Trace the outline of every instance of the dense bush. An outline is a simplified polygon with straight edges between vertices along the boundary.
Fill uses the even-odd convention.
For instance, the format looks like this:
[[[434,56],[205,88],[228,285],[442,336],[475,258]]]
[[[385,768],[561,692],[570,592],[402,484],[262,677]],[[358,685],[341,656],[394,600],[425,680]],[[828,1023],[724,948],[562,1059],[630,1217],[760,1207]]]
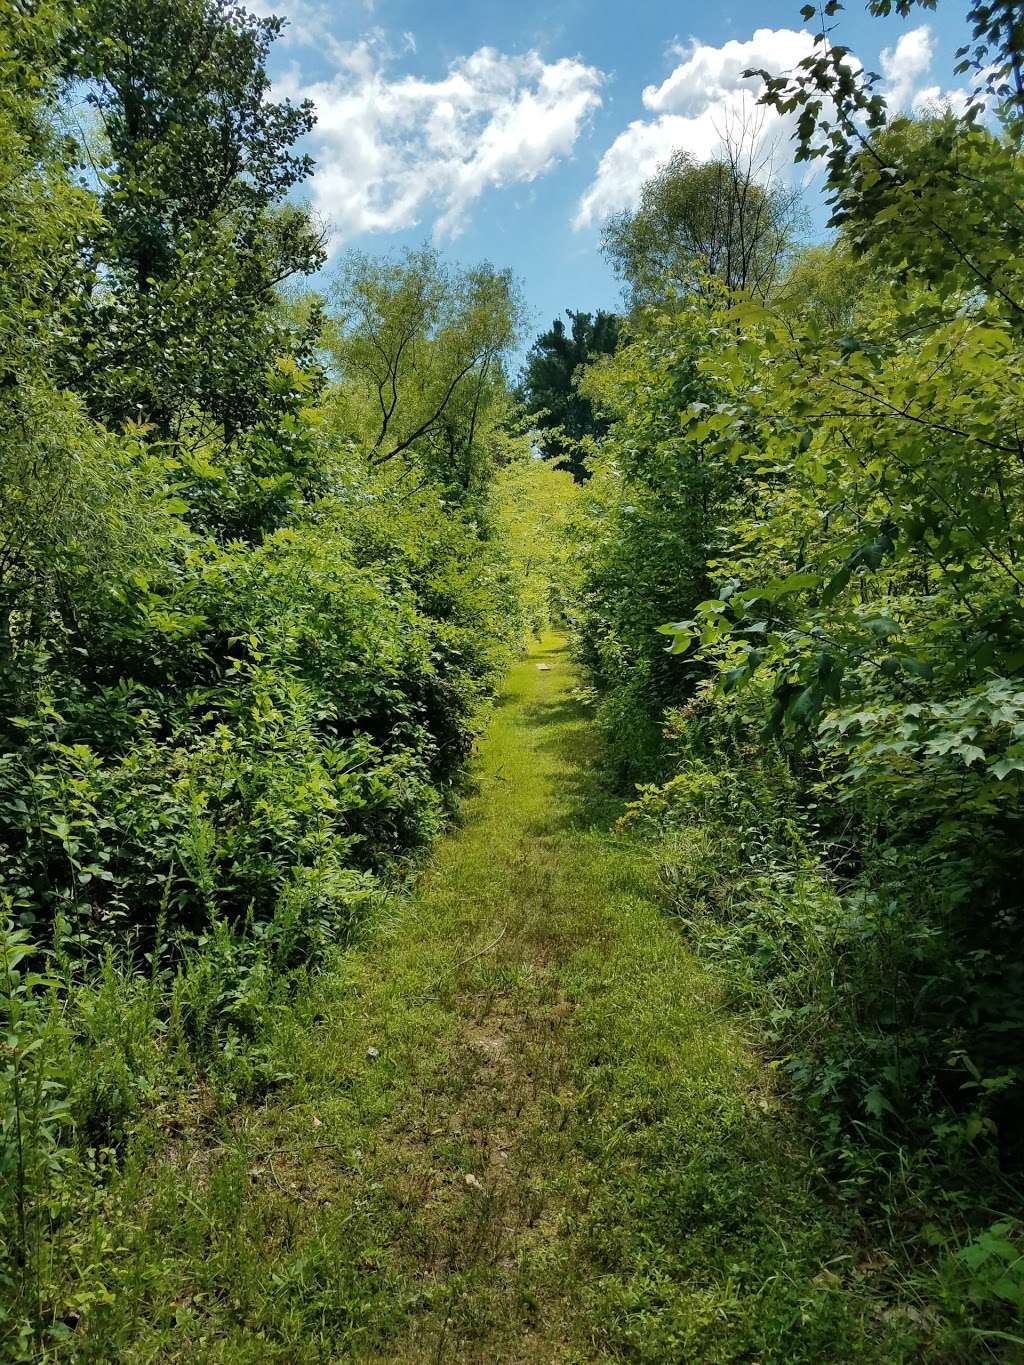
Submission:
[[[871,1135],[884,1150],[900,1133],[921,1160],[939,1154],[948,1167],[969,1170],[978,1139],[1001,1132],[1008,1145],[1016,1136],[1004,1104],[1015,1077],[1012,1035],[1017,1024],[1021,978],[994,941],[983,947],[979,928],[958,916],[960,881],[970,866],[951,867],[940,847],[902,847],[887,836],[880,809],[838,823],[825,786],[803,782],[781,746],[757,743],[748,717],[705,691],[687,707],[669,713],[665,744],[679,773],[663,783],[642,785],[622,824],[648,829],[660,838],[664,891],[700,951],[720,963],[740,1005],[761,1012],[777,1062],[819,1117],[831,1152],[845,1159],[847,1179],[866,1180],[878,1151],[857,1154],[857,1136]],[[987,1053],[990,1076],[983,1080],[974,1059]],[[979,1003],[968,1019],[962,1006],[972,995]]]
[[[878,1191],[898,1174],[932,1167],[954,1206],[968,1187],[1020,1169],[1024,1039],[1020,934],[1021,775],[1024,771],[1024,615],[1021,608],[1021,332],[1020,95],[1010,76],[1018,36],[978,9],[1007,65],[984,69],[989,125],[977,101],[963,114],[886,122],[884,105],[843,68],[822,34],[815,64],[769,86],[770,101],[804,108],[797,140],[802,156],[826,155],[838,238],[797,257],[767,299],[721,288],[711,279],[633,311],[624,343],[581,382],[611,422],[571,531],[576,647],[596,686],[616,779],[647,782],[630,817],[664,835],[672,904],[767,1029],[778,1062],[814,1113],[845,1180]],[[838,122],[822,123],[821,89],[837,100]]]
[[[660,718],[664,708],[681,695],[679,661],[667,656],[657,628],[678,612],[679,602],[701,601],[710,591],[709,560],[722,546],[723,509],[736,485],[732,472],[702,460],[700,450],[681,440],[679,414],[693,404],[708,404],[714,393],[698,371],[698,359],[710,342],[695,329],[645,325],[639,316],[614,359],[596,364],[581,381],[594,402],[615,419],[609,438],[591,464],[593,474],[582,490],[570,530],[570,565],[575,585],[567,608],[580,656],[602,693],[600,714],[618,780],[649,776],[658,764]]]
[[[68,1199],[88,1198],[90,1152],[118,1152],[175,1091],[202,1083],[215,1087],[218,1106],[263,1092],[283,1074],[281,1059],[267,1048],[276,1022],[320,965],[351,938],[408,856],[438,833],[477,730],[481,708],[522,628],[515,579],[468,514],[429,486],[411,498],[371,470],[357,450],[323,448],[332,488],[254,544],[216,541],[190,527],[187,512],[173,508],[150,522],[153,560],[124,571],[114,555],[60,584],[60,601],[29,634],[30,617],[12,612],[4,675],[10,711],[0,769],[3,935],[13,967],[0,986],[11,1020],[4,1083],[5,1123],[4,1210],[16,1301],[59,1274],[38,1259],[51,1254],[53,1220],[70,1217]]]
[[[379,869],[435,832],[447,791],[469,749],[476,711],[502,654],[509,584],[496,562],[491,568],[472,523],[425,489],[414,501],[398,499],[350,456],[331,495],[304,508],[255,547],[235,540],[222,545],[191,532],[183,515],[174,516],[160,556],[148,567],[140,557],[126,571],[109,557],[101,572],[61,583],[63,613],[30,639],[10,641],[6,682],[11,718],[0,768],[7,884],[24,923],[63,915],[145,938],[166,895],[172,926],[201,927],[210,914],[271,916],[276,897],[299,870],[335,864]]]
[[[53,1237],[104,1174],[185,1091],[212,1087],[220,1107],[275,1085],[285,1066],[271,1044],[276,1024],[443,823],[501,668],[537,611],[520,596],[526,567],[497,547],[497,472],[523,458],[503,365],[521,316],[513,279],[488,267],[451,272],[428,250],[388,263],[361,258],[342,273],[331,303],[278,288],[323,263],[320,229],[286,196],[312,168],[293,144],[312,125],[312,107],[270,102],[264,59],[282,24],[209,0],[96,0],[83,6],[32,0],[5,14],[0,44],[0,250],[11,265],[0,285],[0,994],[7,1044],[0,1074],[0,1278],[11,1315],[0,1319],[3,1352],[30,1359],[66,1328],[46,1291],[81,1249]],[[103,115],[87,146],[56,132],[61,99],[84,99]],[[382,434],[373,344],[391,337],[394,399]]]

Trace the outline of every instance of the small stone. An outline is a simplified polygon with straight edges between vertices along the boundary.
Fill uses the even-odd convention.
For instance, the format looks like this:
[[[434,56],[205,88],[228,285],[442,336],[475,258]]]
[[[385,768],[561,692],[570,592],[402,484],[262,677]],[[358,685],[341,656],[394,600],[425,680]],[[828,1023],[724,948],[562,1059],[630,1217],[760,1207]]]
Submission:
[[[464,1178],[465,1183],[468,1187],[476,1189],[482,1189],[483,1187],[479,1179],[473,1173],[467,1173]]]
[[[372,1046],[367,1048],[366,1055],[370,1060],[378,1058],[380,1054],[378,1048]]]

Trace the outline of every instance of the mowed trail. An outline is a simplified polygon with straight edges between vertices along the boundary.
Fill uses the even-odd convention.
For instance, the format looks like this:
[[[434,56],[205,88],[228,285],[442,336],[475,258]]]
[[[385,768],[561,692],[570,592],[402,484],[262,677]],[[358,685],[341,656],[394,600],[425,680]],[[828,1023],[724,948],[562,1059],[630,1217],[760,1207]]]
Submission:
[[[752,1362],[894,1361],[922,1359],[910,1320],[890,1311],[876,1289],[883,1272],[829,1192],[803,1138],[770,1087],[768,1069],[720,1008],[714,986],[658,903],[652,850],[610,830],[619,805],[600,791],[593,720],[572,695],[576,680],[561,639],[549,637],[513,671],[481,745],[475,791],[419,878],[414,893],[342,955],[287,1026],[292,1069],[287,1087],[234,1118],[203,1160],[191,1160],[186,1205],[179,1170],[162,1189],[193,1238],[173,1227],[163,1269],[189,1308],[185,1331],[146,1325],[144,1295],[127,1360],[545,1362],[551,1361]]]

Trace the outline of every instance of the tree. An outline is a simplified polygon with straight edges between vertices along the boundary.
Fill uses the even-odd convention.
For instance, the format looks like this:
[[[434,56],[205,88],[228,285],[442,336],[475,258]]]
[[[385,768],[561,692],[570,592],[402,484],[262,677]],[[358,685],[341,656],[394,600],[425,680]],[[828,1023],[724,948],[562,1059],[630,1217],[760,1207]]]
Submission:
[[[58,44],[66,28],[66,13],[56,0],[41,0],[38,4],[13,7],[5,18],[0,54],[0,260],[0,382],[7,398],[14,399],[18,385],[44,372],[62,346],[72,342],[65,332],[67,304],[81,291],[83,266],[77,240],[96,229],[93,196],[72,182],[74,144],[56,133],[53,108],[59,86]]]
[[[786,113],[797,111],[795,160],[824,160],[832,215],[829,224],[842,230],[858,254],[869,254],[905,279],[928,283],[949,292],[961,289],[992,302],[1019,329],[1024,326],[1024,288],[1017,245],[1024,236],[1024,211],[1017,191],[1024,126],[1024,22],[1019,5],[999,1],[971,5],[968,12],[976,46],[960,48],[957,73],[974,72],[979,83],[960,114],[947,109],[923,120],[892,117],[877,87],[880,77],[850,65],[848,48],[834,42],[823,20],[812,53],[795,72],[774,76],[765,71],[744,73],[765,80],[764,104]],[[868,7],[873,14],[908,13],[917,0],[871,0]],[[998,135],[980,123],[984,110],[997,115],[1002,126]],[[831,17],[840,6],[831,2],[822,13]],[[803,17],[812,18],[816,10],[807,5]]]
[[[794,253],[778,285],[773,303],[783,317],[790,318],[793,314],[814,319],[819,326],[839,333],[852,326],[857,306],[872,279],[872,266],[864,258],[855,258],[848,239],[841,237],[833,241],[804,247]]]
[[[90,274],[78,306],[79,344],[63,352],[60,379],[84,395],[93,414],[110,426],[141,419],[161,438],[183,439],[190,425],[207,439],[211,420],[227,443],[265,418],[277,401],[266,377],[277,357],[295,353],[297,341],[277,306],[275,291],[284,280],[313,270],[324,260],[322,237],[305,212],[286,197],[311,171],[312,161],[294,148],[315,122],[312,105],[270,101],[266,57],[284,21],[252,16],[226,0],[86,0],[62,41],[65,75],[83,82],[102,131],[98,155],[82,147],[83,180],[95,189],[102,222],[84,251]]]
[[[170,500],[162,497],[162,482],[133,441],[116,442],[89,422],[78,401],[57,391],[51,376],[62,355],[77,342],[69,321],[87,270],[79,244],[99,229],[94,195],[73,182],[75,143],[59,134],[54,113],[60,87],[59,46],[67,33],[68,12],[60,3],[42,0],[10,9],[0,47],[0,256],[5,264],[0,276],[0,690],[5,708],[13,704],[5,690],[16,671],[11,661],[26,654],[18,634],[63,620],[75,580],[109,571],[112,564],[140,569],[152,544],[168,529]]]
[[[589,397],[579,391],[579,380],[582,369],[594,356],[614,354],[619,340],[621,319],[615,314],[599,310],[594,314],[565,310],[571,324],[571,333],[557,317],[550,329],[538,336],[529,352],[520,382],[520,395],[537,431],[542,455],[570,471],[577,483],[585,479],[584,451],[579,444],[585,437],[600,437],[607,428],[607,421],[596,415]]]
[[[662,169],[644,185],[637,209],[614,216],[603,231],[603,249],[624,284],[634,307],[663,297],[669,287],[684,292],[701,289],[701,276],[714,276],[732,288],[766,298],[777,282],[796,235],[799,202],[797,193],[772,179],[770,153],[760,153],[758,131],[754,127],[738,137],[726,136],[721,156],[701,164],[685,150],[676,151]]]
[[[507,393],[504,361],[520,333],[522,308],[512,274],[484,264],[467,270],[448,270],[433,250],[424,248],[387,261],[352,252],[340,270],[332,294],[332,313],[325,340],[337,374],[345,421],[366,447],[374,464],[418,463],[425,474],[468,493],[478,484],[486,462],[485,435]]]
[[[609,362],[587,368],[580,381],[583,392],[611,422],[579,501],[571,539],[575,585],[569,613],[584,664],[608,696],[602,717],[608,733],[608,759],[620,781],[633,781],[649,776],[660,747],[664,707],[687,698],[706,669],[686,670],[666,654],[656,629],[684,603],[695,605],[708,598],[711,582],[710,563],[725,549],[730,507],[747,483],[747,470],[710,458],[703,442],[682,439],[683,413],[716,410],[724,392],[704,372],[716,353],[722,332],[707,325],[713,309],[706,298],[689,295],[674,309],[644,310]]]
[[[563,616],[567,574],[568,526],[582,490],[566,470],[553,467],[550,462],[535,460],[527,449],[521,458],[511,460],[496,482],[493,516],[495,539],[513,565],[520,585],[520,599],[527,627],[538,635]]]

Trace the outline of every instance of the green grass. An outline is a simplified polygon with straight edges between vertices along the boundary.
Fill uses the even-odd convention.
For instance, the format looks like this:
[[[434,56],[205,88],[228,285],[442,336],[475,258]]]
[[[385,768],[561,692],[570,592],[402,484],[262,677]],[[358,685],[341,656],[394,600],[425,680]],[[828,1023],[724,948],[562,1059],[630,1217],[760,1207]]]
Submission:
[[[136,1140],[100,1207],[79,1212],[80,1303],[58,1358],[109,1362],[546,1361],[815,1362],[948,1359],[925,1341],[922,1315],[896,1302],[886,1258],[831,1197],[810,1149],[758,1060],[649,889],[650,850],[608,830],[619,808],[598,786],[594,734],[560,640],[550,637],[513,671],[480,750],[475,789],[406,902],[396,902],[281,1015],[271,1045],[280,1083],[261,1104],[238,1108],[198,1092]]]

